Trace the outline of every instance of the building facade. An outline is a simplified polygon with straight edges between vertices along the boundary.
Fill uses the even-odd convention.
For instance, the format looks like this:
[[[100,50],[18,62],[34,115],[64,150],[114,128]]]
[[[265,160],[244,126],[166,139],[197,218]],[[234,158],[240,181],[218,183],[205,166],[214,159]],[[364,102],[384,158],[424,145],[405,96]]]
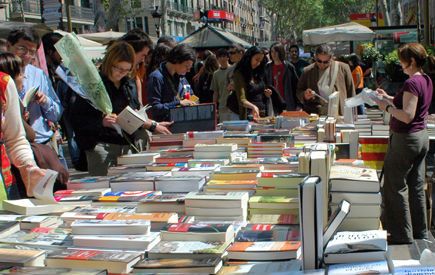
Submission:
[[[0,20],[11,21],[31,22],[38,23],[42,22],[43,12],[46,10],[45,23],[54,28],[61,25],[66,31],[68,28],[68,24],[65,0],[60,1],[56,0],[0,0]],[[96,0],[69,0],[69,9],[71,17],[72,29],[77,33],[87,32],[92,31],[94,27],[96,4]],[[62,15],[62,24],[60,18]],[[57,8],[61,8],[61,11]]]
[[[152,36],[168,35],[173,37],[177,40],[181,40],[185,37],[205,24],[203,19],[208,11],[225,11],[225,14],[231,15],[231,20],[226,20],[222,22],[209,22],[210,25],[222,28],[234,34],[251,43],[257,43],[265,41],[270,41],[272,37],[271,20],[265,8],[260,4],[258,0],[142,0],[136,10],[141,12],[134,14],[128,15],[120,23],[120,31],[127,31],[133,28],[141,28]]]

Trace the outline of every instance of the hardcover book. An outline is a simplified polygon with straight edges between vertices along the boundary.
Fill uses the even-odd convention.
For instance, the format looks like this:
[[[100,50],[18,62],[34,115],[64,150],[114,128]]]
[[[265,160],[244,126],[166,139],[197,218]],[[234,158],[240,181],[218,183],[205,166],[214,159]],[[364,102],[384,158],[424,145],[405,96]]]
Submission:
[[[197,259],[206,258],[212,256],[222,255],[225,251],[228,245],[228,244],[220,242],[212,242],[190,241],[162,241],[159,243],[148,252],[148,259],[177,258],[182,258]]]
[[[67,250],[56,251],[48,254],[46,261],[47,268],[48,267],[85,268],[101,268],[102,265],[107,269],[109,273],[128,273],[132,271],[132,267],[141,259],[141,253],[125,252],[126,251],[120,252],[92,250],[75,250],[65,249]]]
[[[234,238],[234,227],[228,223],[224,224],[214,223],[197,223],[193,224],[185,223],[180,223],[176,224],[169,224],[164,227],[161,231],[161,236],[162,240],[167,241],[193,241],[216,242],[231,242]]]
[[[283,242],[236,242],[228,248],[228,255],[229,259],[246,260],[258,261],[265,260],[280,260],[295,259],[300,257],[301,251],[301,242],[296,242],[285,241]]]
[[[145,259],[137,263],[134,267],[134,272],[141,273],[139,272],[154,273],[180,273],[189,274],[194,273],[211,274],[215,274],[221,269],[222,265],[222,259],[219,257],[214,256],[201,259],[157,259],[153,260],[149,259]]]

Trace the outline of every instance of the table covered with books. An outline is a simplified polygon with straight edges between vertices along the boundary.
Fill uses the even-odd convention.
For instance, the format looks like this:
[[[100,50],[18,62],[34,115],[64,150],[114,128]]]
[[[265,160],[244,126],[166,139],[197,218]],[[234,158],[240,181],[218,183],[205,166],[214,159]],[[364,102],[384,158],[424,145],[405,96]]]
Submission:
[[[370,270],[382,273],[412,274],[433,269],[421,266],[419,260],[424,248],[434,251],[434,239],[415,241],[413,245],[393,246],[387,245],[387,233],[381,226],[381,185],[378,177],[388,133],[383,113],[377,110],[369,110],[366,115],[351,123],[343,121],[341,117],[318,117],[301,112],[286,112],[281,116],[250,121],[226,121],[212,131],[194,131],[169,135],[152,135],[148,151],[119,157],[117,166],[110,168],[107,176],[73,178],[67,183],[68,190],[57,191],[51,198],[45,191],[45,198],[3,201],[4,213],[0,214],[0,262],[4,269],[0,274],[9,274],[15,271],[42,271],[46,274],[166,273],[241,274],[355,274]]]

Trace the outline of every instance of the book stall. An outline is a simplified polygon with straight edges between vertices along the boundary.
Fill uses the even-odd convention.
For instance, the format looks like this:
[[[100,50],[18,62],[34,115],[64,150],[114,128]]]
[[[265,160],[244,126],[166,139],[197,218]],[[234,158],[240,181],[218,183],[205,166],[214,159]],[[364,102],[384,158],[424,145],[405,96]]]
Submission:
[[[226,121],[213,130],[180,132],[169,135],[152,135],[148,151],[118,157],[118,166],[111,167],[107,176],[75,178],[68,182],[67,189],[50,194],[54,178],[46,179],[49,187],[36,193],[35,198],[3,201],[4,213],[0,215],[0,274],[154,274],[158,273],[215,274],[435,274],[435,266],[431,261],[432,254],[426,250],[420,262],[421,248],[434,248],[430,241],[416,241],[414,245],[393,247],[387,244],[387,233],[381,226],[381,186],[379,175],[388,140],[388,119],[378,109],[367,109],[366,115],[356,116],[351,106],[343,118],[334,113],[326,118],[301,112],[284,112],[281,116],[250,121]],[[177,116],[192,117],[177,110]],[[213,124],[214,115],[207,117]]]

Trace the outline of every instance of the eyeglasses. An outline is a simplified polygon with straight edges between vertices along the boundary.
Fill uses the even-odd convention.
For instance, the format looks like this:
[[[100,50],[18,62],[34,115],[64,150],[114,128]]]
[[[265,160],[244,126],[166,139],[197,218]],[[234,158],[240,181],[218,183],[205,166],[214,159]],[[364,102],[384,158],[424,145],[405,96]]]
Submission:
[[[128,73],[131,71],[131,67],[130,69],[125,69],[118,67],[114,65],[112,66],[114,70],[122,74]]]
[[[18,53],[21,54],[25,55],[26,54],[30,54],[28,55],[34,56],[36,54],[37,50],[32,49],[28,49],[27,47],[19,45],[20,46],[15,46],[15,49],[16,47]]]
[[[326,61],[323,61],[319,59],[316,59],[316,62],[322,64],[329,64],[330,63],[330,59]]]

